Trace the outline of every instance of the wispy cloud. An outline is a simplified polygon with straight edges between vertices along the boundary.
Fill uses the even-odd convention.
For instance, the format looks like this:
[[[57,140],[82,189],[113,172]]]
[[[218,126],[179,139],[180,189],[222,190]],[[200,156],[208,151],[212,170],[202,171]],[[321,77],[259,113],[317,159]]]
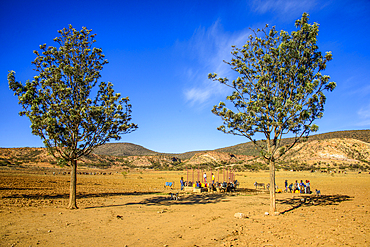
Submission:
[[[358,87],[357,84],[354,90],[350,90],[350,88],[346,93],[346,94],[351,95],[355,95],[359,97],[361,96],[362,97],[368,96],[370,93],[370,85],[366,85],[366,84],[363,86],[359,85]],[[354,87],[353,85],[355,84],[352,84],[352,88]]]
[[[370,104],[367,104],[367,105],[360,108],[357,112],[358,116],[362,120],[357,123],[358,126],[370,126]]]
[[[310,11],[312,9],[317,6],[317,0],[252,0],[254,1],[249,1],[251,7],[253,11],[263,14],[269,12],[276,12],[281,15],[283,16],[290,15],[288,16],[294,15],[294,16],[298,14],[298,15],[304,12]]]
[[[211,90],[203,88],[190,88],[185,91],[185,95],[187,100],[192,102],[193,104],[197,102],[202,104],[203,103],[209,99],[212,93]]]
[[[228,88],[221,84],[208,79],[208,73],[216,73],[222,77],[231,77],[234,73],[229,66],[222,61],[231,61],[231,46],[234,45],[240,47],[245,44],[249,35],[251,34],[250,30],[244,30],[234,33],[229,33],[224,31],[219,21],[216,21],[210,28],[200,27],[196,30],[190,40],[177,44],[184,51],[184,55],[190,59],[191,66],[183,69],[188,82],[184,89],[184,94],[187,102],[188,102],[192,105],[207,104],[211,98],[218,97],[225,94],[228,90]]]

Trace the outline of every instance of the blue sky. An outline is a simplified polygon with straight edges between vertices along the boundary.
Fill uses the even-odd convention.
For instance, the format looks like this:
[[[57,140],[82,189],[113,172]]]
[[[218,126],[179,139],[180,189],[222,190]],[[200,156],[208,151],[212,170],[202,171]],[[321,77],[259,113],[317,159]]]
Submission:
[[[195,150],[209,150],[248,142],[246,138],[224,134],[216,129],[221,123],[221,119],[211,113],[212,107],[225,99],[230,91],[223,86],[207,79],[208,73],[214,72],[222,76],[234,77],[234,72],[221,61],[230,59],[231,45],[242,46],[250,33],[250,29],[262,28],[267,24],[291,32],[294,28],[294,21],[305,12],[310,13],[310,23],[316,22],[320,24],[318,43],[321,52],[332,51],[333,57],[324,74],[330,75],[338,87],[328,95],[323,118],[316,122],[319,126],[319,133],[343,130],[370,129],[370,51],[369,47],[370,33],[370,2],[353,0],[343,1],[288,0],[246,1],[197,1],[193,0],[183,1],[82,1],[8,1],[0,2],[0,44],[2,48],[0,63],[0,147],[43,147],[41,139],[31,134],[29,119],[17,115],[21,109],[16,98],[8,88],[7,74],[10,69],[15,71],[17,80],[23,83],[35,75],[31,62],[35,57],[32,51],[38,49],[39,44],[56,45],[52,40],[58,35],[57,31],[71,24],[78,30],[84,25],[98,35],[96,46],[102,48],[109,62],[103,69],[101,81],[112,81],[116,92],[129,97],[133,108],[133,120],[140,128],[134,132],[123,136],[120,142],[131,142],[159,152],[178,153]]]

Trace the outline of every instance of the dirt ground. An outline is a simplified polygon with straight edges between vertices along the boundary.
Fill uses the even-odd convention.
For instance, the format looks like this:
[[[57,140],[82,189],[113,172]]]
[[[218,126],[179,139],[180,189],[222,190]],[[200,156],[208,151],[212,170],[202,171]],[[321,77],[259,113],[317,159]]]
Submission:
[[[179,201],[169,200],[169,193],[179,191],[179,180],[182,175],[186,181],[186,172],[135,171],[124,175],[113,171],[112,175],[78,175],[78,210],[68,210],[69,175],[53,174],[49,171],[15,170],[0,170],[0,246],[163,246],[343,246],[370,246],[370,174],[362,173],[333,174],[300,172],[277,172],[277,184],[281,189],[286,178],[289,182],[310,179],[312,190],[318,189],[323,193],[321,197],[310,196],[305,202],[301,200],[305,195],[285,193],[277,194],[277,206],[280,216],[265,216],[265,212],[269,210],[269,195],[264,191],[256,191],[253,186],[254,181],[268,183],[269,172],[249,172],[237,173],[236,177],[240,182],[241,190],[231,193],[180,193]],[[173,190],[163,187],[166,181],[174,181],[176,186]],[[235,218],[234,213],[243,213],[247,218]]]

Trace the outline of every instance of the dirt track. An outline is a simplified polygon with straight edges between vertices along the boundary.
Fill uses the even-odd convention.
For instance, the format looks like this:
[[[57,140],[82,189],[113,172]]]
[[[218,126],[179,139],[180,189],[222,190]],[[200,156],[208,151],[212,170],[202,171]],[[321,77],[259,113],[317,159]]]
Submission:
[[[69,176],[36,173],[29,171],[4,171],[0,171],[0,222],[1,246],[164,246],[319,246],[370,246],[370,224],[369,220],[370,204],[370,174],[328,174],[301,172],[277,172],[277,183],[281,188],[285,179],[289,181],[310,179],[313,189],[321,189],[322,197],[312,197],[303,204],[299,194],[282,193],[277,195],[279,216],[264,216],[269,207],[269,195],[263,192],[255,193],[253,186],[254,181],[268,182],[268,172],[248,173],[237,173],[237,178],[241,183],[242,191],[235,193],[222,193],[182,194],[179,201],[169,200],[168,192],[177,192],[180,176],[186,177],[186,173],[178,172],[132,172],[124,176],[119,172],[112,175],[78,175],[78,210],[67,210],[69,186]],[[162,188],[165,181],[175,181],[175,189],[171,190]],[[245,214],[249,218],[240,219],[233,217],[238,212]]]

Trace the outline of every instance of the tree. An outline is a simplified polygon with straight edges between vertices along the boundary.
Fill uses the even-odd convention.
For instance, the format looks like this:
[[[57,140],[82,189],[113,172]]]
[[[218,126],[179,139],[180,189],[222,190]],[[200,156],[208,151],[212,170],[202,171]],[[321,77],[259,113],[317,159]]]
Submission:
[[[122,134],[130,133],[136,129],[137,125],[131,123],[131,107],[128,97],[124,98],[118,93],[114,92],[112,83],[100,82],[94,99],[89,97],[101,76],[100,72],[104,65],[108,63],[101,49],[91,46],[96,42],[94,38],[97,34],[91,34],[91,30],[84,27],[79,31],[70,26],[58,31],[60,35],[53,40],[59,44],[59,48],[50,46],[46,48],[46,44],[40,45],[40,51],[34,51],[37,57],[32,63],[35,67],[37,74],[32,81],[28,80],[24,86],[15,80],[15,71],[10,71],[8,75],[9,87],[19,99],[19,103],[23,109],[19,114],[27,116],[31,122],[32,134],[39,136],[48,150],[58,161],[65,162],[71,166],[70,196],[68,208],[77,208],[76,199],[77,163],[78,159],[91,153],[96,147],[105,143],[111,139],[119,140]]]
[[[310,132],[318,131],[318,126],[314,124],[314,120],[322,117],[326,98],[323,91],[332,91],[336,86],[335,82],[329,82],[330,76],[320,74],[326,67],[326,63],[332,59],[332,52],[327,52],[324,57],[318,49],[317,40],[319,28],[318,23],[308,24],[309,14],[305,13],[295,23],[297,30],[290,33],[283,31],[277,32],[275,27],[269,28],[267,24],[263,30],[257,29],[242,48],[232,47],[232,57],[231,62],[224,62],[231,66],[231,69],[239,73],[239,77],[231,82],[226,78],[220,78],[214,73],[209,74],[208,78],[219,82],[233,89],[233,93],[226,98],[234,106],[232,110],[227,108],[225,103],[221,102],[213,107],[212,112],[223,119],[223,124],[217,129],[225,133],[247,137],[253,143],[269,166],[270,174],[270,213],[275,213],[276,209],[275,198],[275,162],[290,149],[303,137],[307,137]],[[294,136],[294,141],[285,147],[281,142],[282,136],[291,132]],[[263,140],[257,141],[255,135],[258,134],[264,136]]]

